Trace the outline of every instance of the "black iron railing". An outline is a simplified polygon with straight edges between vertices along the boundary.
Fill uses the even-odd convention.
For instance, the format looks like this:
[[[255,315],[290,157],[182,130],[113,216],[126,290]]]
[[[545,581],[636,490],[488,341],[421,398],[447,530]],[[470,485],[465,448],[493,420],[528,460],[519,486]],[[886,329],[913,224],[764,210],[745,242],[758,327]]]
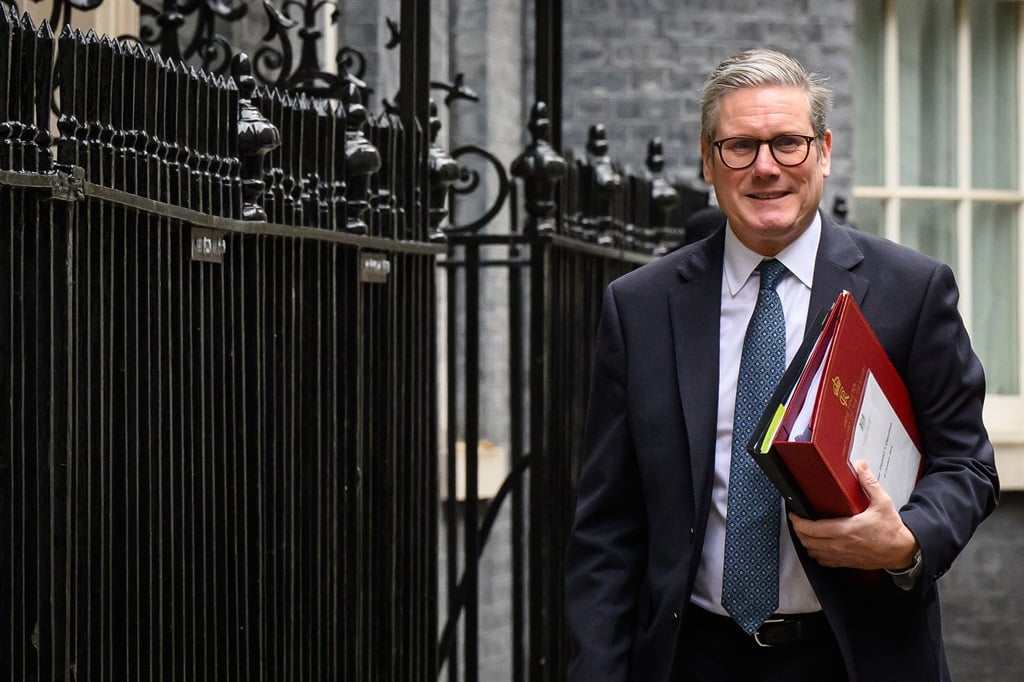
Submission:
[[[4,8],[0,20],[0,546],[0,679],[433,680],[436,666],[437,422],[434,278],[437,247],[429,242],[426,137],[389,114],[369,116],[352,94],[330,102],[255,86],[240,56],[230,76],[211,75],[132,44],[65,29],[56,42],[48,27]],[[59,132],[50,140],[49,109],[55,85]]]
[[[685,242],[684,218],[707,197],[665,176],[659,143],[653,140],[644,170],[618,166],[599,125],[582,151],[560,153],[560,2],[537,2],[537,104],[528,125],[531,141],[508,170],[479,145],[440,148],[430,91],[447,93],[446,103],[476,97],[459,76],[451,84],[429,79],[429,13],[421,1],[403,0],[391,47],[401,47],[401,88],[381,113],[370,111],[358,52],[339,51],[339,74],[324,73],[311,46],[322,28],[310,14],[270,13],[269,45],[249,59],[214,32],[217,21],[240,21],[253,3],[146,3],[140,37],[124,40],[63,28],[58,36],[0,2],[0,347],[0,541],[12,560],[0,563],[0,676],[15,679],[341,679],[362,680],[479,679],[480,592],[489,578],[477,568],[500,514],[510,515],[510,679],[560,680],[567,654],[561,611],[561,560],[571,515],[593,335],[602,287],[612,278]],[[508,476],[489,500],[476,487],[489,340],[482,331],[494,314],[480,293],[501,281],[507,326]],[[435,259],[445,251],[449,319],[444,503],[438,497]],[[446,203],[480,186],[469,156],[491,165],[499,185],[479,217],[463,215]],[[57,0],[51,18],[59,23],[101,3]],[[455,489],[459,444],[464,448],[466,490]],[[437,548],[448,555],[443,584],[438,583]],[[506,234],[486,229],[508,214]]]

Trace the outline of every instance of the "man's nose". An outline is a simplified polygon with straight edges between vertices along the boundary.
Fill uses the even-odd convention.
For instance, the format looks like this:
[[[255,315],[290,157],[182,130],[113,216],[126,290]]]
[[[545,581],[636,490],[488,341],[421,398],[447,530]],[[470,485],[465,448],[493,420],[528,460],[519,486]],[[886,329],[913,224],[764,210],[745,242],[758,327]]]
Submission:
[[[760,141],[758,151],[753,166],[754,172],[758,174],[773,174],[779,172],[779,165],[775,159],[771,151],[770,141]]]

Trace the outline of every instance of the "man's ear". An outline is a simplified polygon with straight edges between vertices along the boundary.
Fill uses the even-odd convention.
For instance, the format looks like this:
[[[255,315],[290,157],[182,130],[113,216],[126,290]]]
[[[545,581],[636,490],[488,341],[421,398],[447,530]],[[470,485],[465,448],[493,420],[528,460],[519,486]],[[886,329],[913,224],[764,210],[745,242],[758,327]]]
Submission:
[[[829,177],[831,168],[832,133],[831,130],[826,130],[824,137],[820,143],[819,159],[822,165],[823,177]]]
[[[713,174],[711,149],[707,142],[702,138],[700,142],[702,159],[702,172],[704,181],[709,184],[713,184]]]

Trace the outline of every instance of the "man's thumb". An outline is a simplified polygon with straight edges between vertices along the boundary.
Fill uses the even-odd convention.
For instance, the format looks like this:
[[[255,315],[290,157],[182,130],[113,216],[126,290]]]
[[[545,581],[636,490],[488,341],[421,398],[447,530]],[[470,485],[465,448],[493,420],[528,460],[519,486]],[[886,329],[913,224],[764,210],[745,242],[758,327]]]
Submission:
[[[861,486],[868,498],[873,501],[877,498],[886,494],[879,482],[877,478],[871,470],[869,464],[864,460],[857,460],[854,464],[856,473]]]

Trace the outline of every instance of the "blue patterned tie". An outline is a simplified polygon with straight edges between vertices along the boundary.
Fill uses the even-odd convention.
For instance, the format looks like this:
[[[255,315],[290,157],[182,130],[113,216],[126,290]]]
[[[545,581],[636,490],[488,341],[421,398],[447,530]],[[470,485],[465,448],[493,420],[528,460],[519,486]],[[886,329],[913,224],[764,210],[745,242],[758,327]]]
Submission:
[[[766,404],[784,371],[786,331],[783,309],[775,287],[787,269],[778,260],[770,259],[759,264],[760,286],[757,302],[744,339],[737,386],[728,497],[722,605],[744,631],[752,635],[778,606],[778,544],[780,528],[780,496],[746,451],[745,447]]]

